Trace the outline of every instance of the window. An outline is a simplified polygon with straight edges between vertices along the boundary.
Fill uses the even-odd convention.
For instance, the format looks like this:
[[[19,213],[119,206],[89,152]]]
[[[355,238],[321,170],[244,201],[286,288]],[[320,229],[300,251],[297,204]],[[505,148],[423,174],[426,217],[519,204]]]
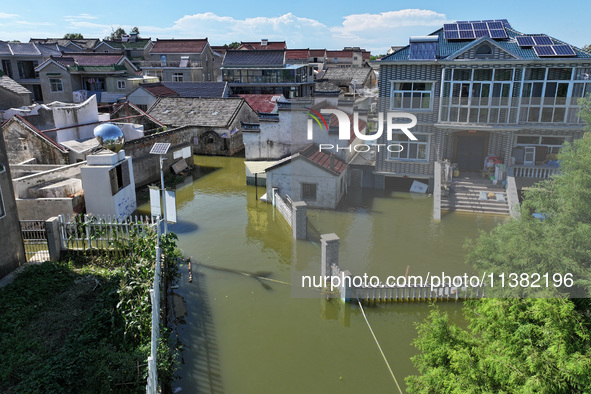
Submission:
[[[126,88],[126,81],[124,80],[118,80],[117,83],[117,89],[118,89],[122,90]]]
[[[316,200],[317,190],[317,186],[316,184],[306,183],[301,183],[302,193],[302,199],[305,200],[315,201]]]
[[[558,153],[565,143],[565,137],[546,136],[524,135],[516,135],[516,141],[515,145],[520,146],[543,146],[548,148],[547,153]]]
[[[2,69],[5,75],[6,75],[11,78],[13,78],[11,60],[2,60]]]
[[[61,79],[57,78],[50,78],[50,88],[51,92],[61,92],[63,91],[63,87]]]
[[[433,84],[430,82],[392,82],[391,99],[391,109],[408,109],[427,110],[431,109],[431,101]]]
[[[522,108],[520,114],[520,121],[527,122],[544,122],[561,123],[567,121],[576,122],[576,112],[578,112],[578,107],[569,109],[569,105],[576,105],[576,101],[575,97],[579,95],[583,84],[574,84],[571,94],[573,99],[569,100],[569,87],[573,84],[570,82],[572,74],[572,68],[527,68],[525,74],[526,81],[523,85],[521,96],[521,100]],[[569,113],[567,119],[567,109]]]
[[[175,82],[183,82],[184,80],[184,74],[182,73],[173,73],[172,77],[172,81]]]
[[[413,133],[417,139],[417,141],[410,140],[404,133],[397,133],[392,136],[393,139],[390,144],[399,144],[402,148],[398,153],[395,145],[389,149],[389,160],[401,160],[424,161],[428,161],[428,153],[429,149],[430,135]]]
[[[476,55],[479,56],[483,56],[490,55],[492,54],[492,50],[490,46],[486,45],[482,45],[476,49]]]

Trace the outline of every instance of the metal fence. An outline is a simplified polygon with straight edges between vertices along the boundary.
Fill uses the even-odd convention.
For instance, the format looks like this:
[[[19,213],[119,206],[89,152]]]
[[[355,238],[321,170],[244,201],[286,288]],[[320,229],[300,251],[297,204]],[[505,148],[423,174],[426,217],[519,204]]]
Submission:
[[[49,260],[50,257],[45,224],[45,220],[20,220],[21,231],[25,252],[27,262],[41,262]]]

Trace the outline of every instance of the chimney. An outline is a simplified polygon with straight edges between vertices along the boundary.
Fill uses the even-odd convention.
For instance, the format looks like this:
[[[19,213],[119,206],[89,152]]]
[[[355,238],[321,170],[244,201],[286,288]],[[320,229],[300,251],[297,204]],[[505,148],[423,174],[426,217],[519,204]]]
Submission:
[[[261,39],[261,46],[267,46],[268,42],[268,39]]]

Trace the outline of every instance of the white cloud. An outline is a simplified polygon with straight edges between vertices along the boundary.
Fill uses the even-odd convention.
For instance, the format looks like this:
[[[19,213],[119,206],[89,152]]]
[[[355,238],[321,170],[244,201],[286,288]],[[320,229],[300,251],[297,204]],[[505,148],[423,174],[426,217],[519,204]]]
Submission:
[[[0,12],[0,19],[9,19],[18,17],[20,15],[15,14],[11,14],[5,13]]]

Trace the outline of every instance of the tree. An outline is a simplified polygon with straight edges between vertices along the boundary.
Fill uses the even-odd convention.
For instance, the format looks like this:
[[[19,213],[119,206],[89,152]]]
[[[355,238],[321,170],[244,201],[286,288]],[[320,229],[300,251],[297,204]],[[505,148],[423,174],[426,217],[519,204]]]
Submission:
[[[139,36],[140,32],[138,27],[136,26],[131,29],[130,34],[135,34]]]
[[[112,31],[110,35],[105,37],[105,40],[109,40],[111,41],[116,39],[120,39],[122,36],[127,34],[123,28],[122,27],[118,27],[117,29],[112,28]]]
[[[407,377],[410,392],[548,392],[552,393],[588,392],[591,387],[591,263],[591,137],[587,136],[562,149],[559,155],[561,174],[540,183],[526,193],[520,211],[520,217],[498,226],[488,234],[483,234],[469,245],[470,249],[467,259],[480,272],[494,273],[497,281],[496,287],[486,289],[488,296],[505,297],[466,301],[463,312],[469,324],[467,330],[450,323],[447,315],[434,310],[428,319],[418,327],[419,335],[414,345],[422,352],[413,359],[421,375]],[[548,286],[543,278],[537,282],[540,288],[531,288],[532,278],[512,289],[508,284],[509,273],[550,273]],[[587,121],[587,131],[591,117],[591,98],[580,99],[581,115]],[[555,286],[553,273],[572,274],[572,286]],[[505,288],[500,288],[499,273],[506,276]],[[540,213],[542,220],[533,217],[531,213]]]
[[[239,42],[233,42],[229,44],[224,44],[224,47],[230,49],[236,49],[242,44]]]
[[[82,34],[80,33],[68,33],[64,35],[63,39],[70,39],[68,40],[77,39],[82,39],[84,38]]]
[[[591,44],[587,44],[589,45],[586,45],[581,49],[589,53],[591,53]]]

